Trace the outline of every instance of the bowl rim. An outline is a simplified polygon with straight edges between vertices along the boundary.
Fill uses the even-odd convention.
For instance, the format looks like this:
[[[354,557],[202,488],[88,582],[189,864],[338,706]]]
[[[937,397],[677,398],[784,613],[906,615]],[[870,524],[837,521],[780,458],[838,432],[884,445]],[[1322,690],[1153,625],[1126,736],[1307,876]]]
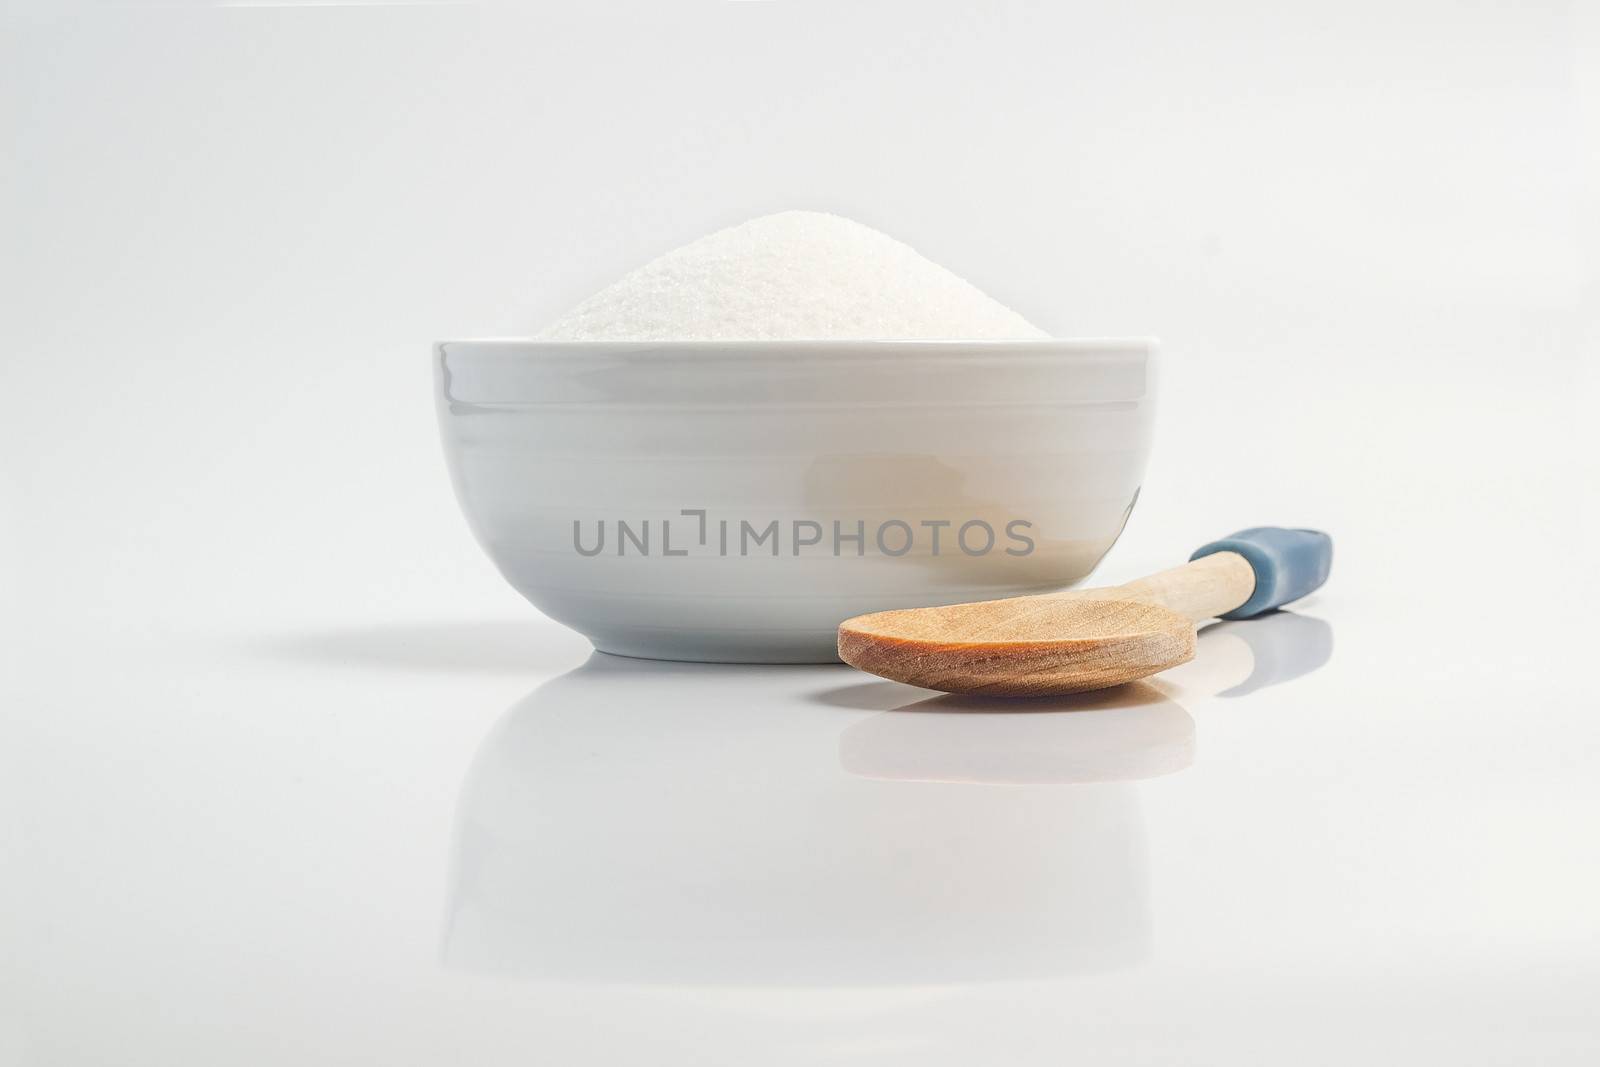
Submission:
[[[958,358],[971,355],[1024,357],[1101,356],[1113,354],[1152,355],[1161,347],[1155,336],[1117,336],[1025,339],[846,339],[658,341],[551,340],[517,337],[491,337],[436,340],[431,346],[436,357],[454,354],[540,360],[657,354],[682,359],[711,361],[736,356],[741,359],[769,357],[819,359],[842,357],[857,360],[876,357]]]

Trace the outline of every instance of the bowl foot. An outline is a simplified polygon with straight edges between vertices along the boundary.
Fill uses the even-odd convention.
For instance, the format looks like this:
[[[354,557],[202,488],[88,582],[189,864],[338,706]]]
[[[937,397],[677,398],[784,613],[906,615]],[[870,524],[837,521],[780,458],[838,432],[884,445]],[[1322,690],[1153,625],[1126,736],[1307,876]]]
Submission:
[[[783,664],[838,664],[836,631],[718,631],[615,628],[586,634],[598,650],[609,654],[633,658],[688,662]]]

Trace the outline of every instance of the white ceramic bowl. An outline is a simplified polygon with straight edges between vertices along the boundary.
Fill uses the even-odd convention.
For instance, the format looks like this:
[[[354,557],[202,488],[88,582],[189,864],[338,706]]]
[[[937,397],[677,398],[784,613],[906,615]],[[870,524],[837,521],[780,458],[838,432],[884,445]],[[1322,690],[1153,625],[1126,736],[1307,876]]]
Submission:
[[[1116,540],[1137,497],[1151,438],[1154,344],[1147,340],[581,343],[491,340],[442,342],[435,349],[437,397],[446,454],[459,500],[479,541],[510,583],[543,612],[587,635],[603,651],[650,658],[750,662],[833,661],[837,623],[861,612],[1042,592],[1082,581]]]

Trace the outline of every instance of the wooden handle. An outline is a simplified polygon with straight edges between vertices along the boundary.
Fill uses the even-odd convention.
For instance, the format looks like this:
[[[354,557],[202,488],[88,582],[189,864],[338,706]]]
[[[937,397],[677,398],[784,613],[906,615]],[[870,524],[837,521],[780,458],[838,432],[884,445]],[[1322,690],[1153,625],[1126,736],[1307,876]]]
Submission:
[[[1227,613],[1246,603],[1254,593],[1256,578],[1250,563],[1239,553],[1222,551],[1123,585],[1102,590],[1087,591],[1086,595],[1106,596],[1160,605],[1198,622]]]

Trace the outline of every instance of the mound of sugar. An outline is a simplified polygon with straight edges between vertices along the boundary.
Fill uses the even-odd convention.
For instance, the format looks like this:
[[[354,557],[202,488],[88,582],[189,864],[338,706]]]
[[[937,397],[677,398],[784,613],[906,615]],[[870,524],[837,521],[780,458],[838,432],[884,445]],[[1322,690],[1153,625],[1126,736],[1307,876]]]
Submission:
[[[672,340],[934,339],[1040,339],[1048,335],[967,282],[881,232],[844,218],[819,212],[791,211],[758,218],[714,233],[649,262],[588,299],[537,336],[544,340],[661,341]]]

